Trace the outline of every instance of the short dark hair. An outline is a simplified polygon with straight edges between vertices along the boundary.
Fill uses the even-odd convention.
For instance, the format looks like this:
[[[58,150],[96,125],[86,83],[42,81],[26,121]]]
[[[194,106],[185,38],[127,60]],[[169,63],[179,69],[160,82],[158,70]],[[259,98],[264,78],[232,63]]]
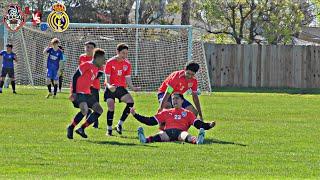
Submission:
[[[185,70],[189,70],[195,73],[197,73],[200,67],[199,64],[193,61],[189,61],[189,63],[188,61],[185,67]]]
[[[129,50],[127,49],[129,49],[128,45],[124,43],[121,43],[117,45],[117,51],[119,51],[119,52],[125,49]]]
[[[91,45],[95,48],[96,48],[96,44],[92,41],[89,41],[85,42],[85,45]]]
[[[184,98],[183,94],[177,93],[173,93],[172,96],[177,96],[181,98],[181,99],[185,99]]]
[[[105,56],[105,51],[103,49],[99,48],[95,48],[93,52],[93,57],[96,58],[98,57]]]
[[[6,47],[14,48],[13,47],[13,45],[9,43],[5,45],[7,46]]]

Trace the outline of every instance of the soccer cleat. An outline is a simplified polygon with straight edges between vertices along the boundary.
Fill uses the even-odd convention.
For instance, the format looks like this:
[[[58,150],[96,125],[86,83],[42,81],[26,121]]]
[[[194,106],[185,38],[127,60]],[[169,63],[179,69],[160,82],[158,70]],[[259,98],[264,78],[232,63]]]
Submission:
[[[114,136],[112,134],[112,130],[107,130],[106,136]]]
[[[73,139],[73,130],[75,129],[70,126],[68,126],[67,129],[67,138],[69,139]]]
[[[80,127],[80,128],[75,131],[75,132],[81,136],[81,137],[86,138],[88,137],[85,133],[84,129]]]
[[[140,143],[146,143],[146,139],[144,133],[144,131],[142,127],[139,127],[138,130],[138,136]]]
[[[117,125],[115,128],[115,129],[121,136],[122,132],[122,126],[121,125]]]
[[[93,127],[97,129],[98,129],[99,124],[98,119],[95,123],[94,121]]]
[[[53,93],[47,93],[49,94],[45,97],[48,98],[53,95],[51,94]]]
[[[205,131],[203,128],[200,128],[197,140],[197,144],[203,144],[204,143]]]
[[[13,94],[17,94],[17,92],[15,91],[13,91]]]
[[[55,95],[53,95],[53,97],[55,100],[57,96]]]

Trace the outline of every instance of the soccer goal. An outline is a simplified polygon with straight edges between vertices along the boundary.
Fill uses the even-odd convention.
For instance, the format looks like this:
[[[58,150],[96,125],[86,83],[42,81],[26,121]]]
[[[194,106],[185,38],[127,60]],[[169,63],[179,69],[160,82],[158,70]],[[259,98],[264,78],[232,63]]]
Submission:
[[[64,87],[69,87],[71,78],[77,67],[78,59],[79,55],[84,52],[84,43],[89,40],[95,42],[97,46],[105,50],[107,58],[110,58],[116,54],[116,45],[123,42],[129,44],[129,59],[132,65],[132,77],[134,85],[141,86],[143,91],[156,91],[162,82],[171,72],[182,69],[185,64],[188,60],[193,60],[199,63],[201,67],[200,71],[197,76],[199,83],[199,87],[201,91],[211,91],[210,83],[204,53],[204,49],[201,42],[193,41],[192,34],[192,26],[182,25],[147,25],[125,24],[93,24],[71,23],[68,30],[62,33],[57,33],[50,30],[42,31],[28,23],[16,33],[6,33],[7,42],[12,43],[17,54],[19,61],[15,68],[16,74],[16,83],[23,85],[30,85],[34,87],[38,87],[45,86],[46,68],[47,57],[42,54],[43,50],[51,39],[55,37],[59,38],[64,48],[66,59],[64,78]]]

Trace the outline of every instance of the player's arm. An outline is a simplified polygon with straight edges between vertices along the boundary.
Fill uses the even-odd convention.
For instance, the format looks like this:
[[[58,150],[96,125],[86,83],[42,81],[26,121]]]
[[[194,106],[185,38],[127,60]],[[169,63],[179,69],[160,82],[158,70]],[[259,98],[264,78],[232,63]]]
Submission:
[[[192,95],[193,101],[199,114],[200,119],[203,120],[202,112],[199,99],[197,92],[194,92],[193,90]]]
[[[72,94],[76,94],[77,82],[78,78],[81,76],[81,72],[78,68],[77,70],[73,76],[72,81]]]
[[[17,57],[15,54],[13,60],[17,63],[18,62]]]
[[[153,126],[158,125],[158,122],[155,117],[146,117],[142,115],[140,115],[136,113],[134,108],[130,108],[130,112],[134,117],[136,119],[140,122],[149,126]]]
[[[167,103],[170,96],[173,92],[174,91],[173,86],[172,88],[169,84],[168,86],[162,100],[160,104],[160,106],[158,110],[158,112],[162,111],[165,107],[166,101]]]
[[[133,86],[132,80],[130,75],[126,76],[125,77],[125,78],[129,88],[134,91],[139,91],[140,89],[140,87],[137,87]]]
[[[50,46],[49,46],[44,49],[43,54],[46,55],[49,53]]]
[[[196,119],[193,124],[195,128],[196,127],[198,129],[203,128],[204,130],[208,130],[214,127],[215,126],[215,122],[214,121],[210,123],[206,123],[201,120],[197,119]]]

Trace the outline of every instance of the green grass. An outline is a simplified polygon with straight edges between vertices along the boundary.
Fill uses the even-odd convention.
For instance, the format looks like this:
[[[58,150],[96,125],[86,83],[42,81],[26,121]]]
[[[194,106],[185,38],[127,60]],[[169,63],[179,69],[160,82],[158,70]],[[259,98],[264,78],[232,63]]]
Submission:
[[[156,178],[185,179],[238,178],[249,179],[264,178],[320,178],[320,95],[306,95],[278,93],[217,92],[200,96],[205,120],[216,120],[217,126],[212,130],[206,132],[206,145],[196,145],[176,143],[156,143],[145,145],[140,144],[137,139],[136,130],[141,124],[129,116],[124,126],[125,130],[123,136],[105,137],[106,103],[102,103],[105,111],[100,120],[100,129],[96,130],[91,127],[87,129],[88,139],[83,139],[74,133],[74,140],[67,140],[66,135],[66,127],[77,111],[67,99],[68,93],[59,93],[57,99],[45,99],[46,91],[18,87],[18,94],[14,95],[6,88],[0,98],[0,179],[17,178],[29,179],[76,178],[90,179],[105,178],[119,179]],[[154,115],[158,106],[155,92],[134,94],[137,112],[147,115]],[[124,104],[117,103],[115,117],[116,121],[120,117]],[[146,136],[158,132],[157,127],[148,127],[144,125]],[[196,136],[197,131],[193,126],[189,131]]]

